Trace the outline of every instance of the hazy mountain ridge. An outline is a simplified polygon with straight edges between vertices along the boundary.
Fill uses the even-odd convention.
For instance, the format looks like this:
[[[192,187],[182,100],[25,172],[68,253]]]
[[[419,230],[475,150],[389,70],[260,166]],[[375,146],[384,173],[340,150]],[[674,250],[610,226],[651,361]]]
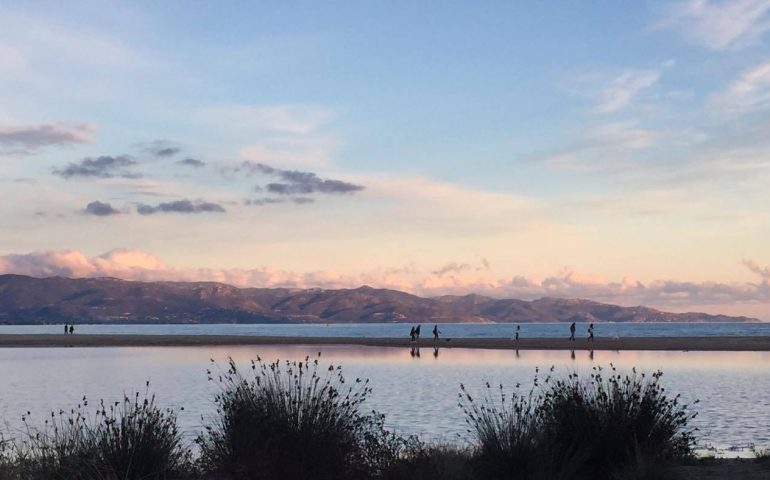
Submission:
[[[573,321],[616,322],[738,322],[757,321],[751,318],[697,313],[668,313],[645,307],[624,307],[579,299],[543,298],[531,301],[512,299],[498,299],[475,294],[426,298],[399,291],[364,286],[354,289],[338,289],[240,288],[216,282],[139,282],[108,278],[72,278],[57,277],[39,278],[17,275],[0,275],[0,323],[9,324],[71,322],[110,323],[286,323],[465,322],[569,322]]]

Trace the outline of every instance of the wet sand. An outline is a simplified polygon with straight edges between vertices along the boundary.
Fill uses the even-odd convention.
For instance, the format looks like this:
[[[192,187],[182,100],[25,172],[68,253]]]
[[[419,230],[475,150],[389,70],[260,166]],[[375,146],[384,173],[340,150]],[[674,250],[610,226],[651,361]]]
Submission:
[[[285,336],[189,335],[125,335],[1,334],[0,347],[87,347],[194,346],[259,345],[346,345],[388,347],[434,347],[433,338],[425,338],[413,343],[407,338],[307,337]],[[770,351],[770,336],[754,337],[670,337],[596,338],[594,342],[589,342],[584,338],[571,341],[565,338],[525,338],[517,341],[505,338],[464,338],[442,339],[437,343],[441,348],[454,348],[528,350],[608,350],[612,351],[629,350],[676,351]]]

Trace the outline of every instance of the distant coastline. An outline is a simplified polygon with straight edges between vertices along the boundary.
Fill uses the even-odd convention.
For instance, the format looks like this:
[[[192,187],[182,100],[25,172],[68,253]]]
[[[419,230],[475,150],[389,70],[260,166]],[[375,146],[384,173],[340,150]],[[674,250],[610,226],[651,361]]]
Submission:
[[[275,324],[426,323],[566,323],[577,322],[606,323],[737,323],[760,322],[755,317],[716,315],[696,312],[670,313],[643,306],[626,307],[587,300],[546,297],[534,300],[502,299],[473,294],[461,296],[450,295],[428,298],[399,291],[365,286],[353,289],[238,288],[230,285],[212,282],[140,282],[109,278],[74,278],[56,277],[40,278],[18,275],[0,275],[0,324],[33,325],[70,323],[111,324]]]

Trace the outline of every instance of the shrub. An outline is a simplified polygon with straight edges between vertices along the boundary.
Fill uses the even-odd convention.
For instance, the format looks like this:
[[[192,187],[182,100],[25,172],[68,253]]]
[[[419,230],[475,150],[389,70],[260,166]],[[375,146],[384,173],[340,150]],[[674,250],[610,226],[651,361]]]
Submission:
[[[117,480],[158,480],[182,475],[189,464],[191,452],[184,448],[181,436],[177,429],[175,412],[169,409],[163,410],[155,405],[155,396],[149,397],[146,391],[142,398],[138,392],[132,399],[125,395],[122,402],[116,402],[108,406],[102,400],[93,415],[89,415],[87,397],[75,408],[67,412],[52,413],[41,429],[28,425],[25,438],[14,446],[13,459],[19,478],[28,479]],[[23,420],[27,425],[30,419],[26,415]]]
[[[555,379],[549,375],[540,387],[536,375],[533,389],[526,395],[513,394],[508,400],[500,387],[499,402],[489,393],[478,403],[463,389],[461,400],[476,448],[474,459],[480,470],[487,478],[610,478],[621,472],[648,477],[666,460],[683,458],[692,455],[695,430],[687,426],[695,414],[689,414],[688,406],[681,403],[679,395],[669,399],[659,381],[662,375],[659,371],[648,376],[633,369],[631,374],[622,376],[613,366],[606,377],[601,367],[595,367],[586,380],[573,373],[562,379]],[[487,392],[491,392],[491,386],[487,385]]]
[[[417,480],[470,480],[486,478],[475,475],[475,470],[471,462],[472,452],[469,448],[459,448],[455,446],[430,446],[408,452],[392,463],[383,473],[382,480],[400,480],[404,479]]]
[[[219,383],[220,391],[216,398],[217,418],[197,440],[201,450],[201,464],[204,470],[216,474],[223,474],[239,479],[360,479],[378,476],[410,447],[416,445],[416,440],[402,438],[385,430],[383,417],[373,412],[367,415],[361,413],[362,405],[370,391],[367,380],[357,379],[348,385],[339,367],[330,366],[324,371],[319,365],[319,358],[297,362],[279,362],[267,363],[258,358],[251,362],[252,379],[244,378],[231,358],[227,370],[214,375],[209,370],[209,380]]]
[[[688,406],[680,403],[680,395],[670,398],[660,384],[662,372],[658,371],[649,376],[632,369],[632,374],[622,375],[612,365],[606,377],[601,367],[595,367],[586,380],[580,379],[575,372],[564,379],[548,382],[539,411],[540,421],[547,444],[553,453],[552,457],[563,464],[571,457],[579,457],[583,464],[582,469],[594,475],[606,475],[617,467],[634,463],[638,458],[668,460],[692,455],[695,430],[686,426],[697,413],[689,413]]]
[[[478,403],[461,383],[460,404],[469,426],[468,431],[474,440],[476,447],[473,457],[474,466],[483,474],[483,478],[529,478],[537,468],[537,459],[540,442],[537,420],[539,399],[535,395],[534,386],[527,396],[514,394],[507,396],[502,385],[495,389],[487,382],[485,394]]]

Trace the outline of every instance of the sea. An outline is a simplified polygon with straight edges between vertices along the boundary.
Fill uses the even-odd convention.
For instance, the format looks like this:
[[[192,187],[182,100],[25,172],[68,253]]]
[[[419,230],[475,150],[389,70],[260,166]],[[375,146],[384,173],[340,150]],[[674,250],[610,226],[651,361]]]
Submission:
[[[645,372],[663,371],[662,382],[671,396],[678,394],[699,413],[694,421],[701,451],[727,456],[751,456],[751,445],[770,448],[770,352],[526,351],[449,348],[415,350],[410,348],[349,346],[275,345],[267,346],[124,347],[56,348],[0,348],[0,429],[5,437],[14,437],[26,429],[20,418],[26,416],[30,425],[42,425],[52,411],[67,410],[83,402],[84,395],[94,409],[100,399],[115,401],[139,391],[156,395],[157,403],[177,410],[180,427],[190,442],[214,415],[217,385],[207,380],[206,370],[224,368],[230,357],[245,368],[256,356],[268,360],[299,360],[321,354],[321,364],[340,365],[347,379],[368,378],[373,389],[365,407],[385,414],[387,426],[403,434],[416,435],[428,442],[462,444],[472,441],[457,400],[461,384],[482,397],[488,384],[513,392],[529,390],[535,375],[587,375],[595,368]],[[227,325],[76,325],[76,334],[144,334],[320,336],[351,337],[408,337],[410,324],[298,325]],[[748,324],[626,324],[596,323],[596,337],[735,336],[770,335],[770,323]],[[441,324],[443,337],[511,337],[516,326],[509,324]],[[565,324],[521,324],[521,337],[566,337],[569,331]],[[40,326],[0,326],[0,334],[29,334],[60,333],[62,325]],[[424,336],[432,329],[432,324],[423,324]],[[587,325],[578,325],[578,334],[585,334]]]

